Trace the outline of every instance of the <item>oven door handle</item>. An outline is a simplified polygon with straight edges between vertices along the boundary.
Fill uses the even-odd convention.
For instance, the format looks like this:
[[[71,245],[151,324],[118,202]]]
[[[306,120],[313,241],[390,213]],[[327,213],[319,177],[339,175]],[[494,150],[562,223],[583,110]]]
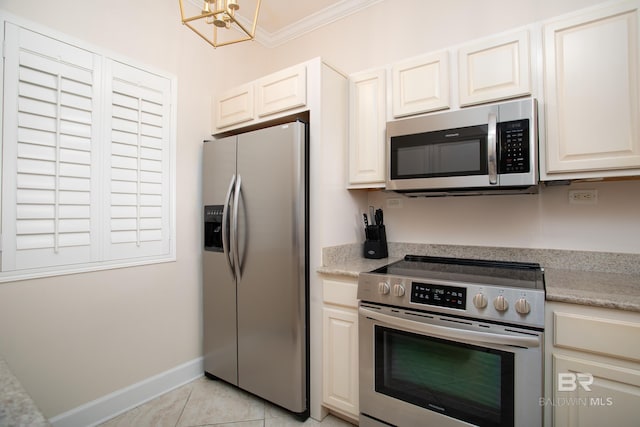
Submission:
[[[488,344],[492,344],[516,346],[529,348],[540,346],[540,337],[532,337],[505,335],[485,332],[473,331],[427,324],[384,314],[368,309],[360,307],[358,312],[364,316],[387,324],[399,328],[406,329],[411,331],[447,339],[459,339],[464,341],[468,341]]]

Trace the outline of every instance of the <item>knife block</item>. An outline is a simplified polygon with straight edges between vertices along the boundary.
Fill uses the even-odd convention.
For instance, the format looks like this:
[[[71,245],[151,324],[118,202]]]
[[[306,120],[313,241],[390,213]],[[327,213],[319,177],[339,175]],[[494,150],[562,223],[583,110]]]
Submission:
[[[364,258],[375,259],[379,259],[388,257],[388,251],[385,225],[367,225],[365,231],[366,239],[364,243]]]

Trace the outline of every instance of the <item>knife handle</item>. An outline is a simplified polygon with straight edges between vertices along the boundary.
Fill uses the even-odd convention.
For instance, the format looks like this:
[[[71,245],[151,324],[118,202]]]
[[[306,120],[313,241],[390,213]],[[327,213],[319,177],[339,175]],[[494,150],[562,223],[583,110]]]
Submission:
[[[375,212],[375,225],[383,225],[383,213],[382,209],[377,209]]]

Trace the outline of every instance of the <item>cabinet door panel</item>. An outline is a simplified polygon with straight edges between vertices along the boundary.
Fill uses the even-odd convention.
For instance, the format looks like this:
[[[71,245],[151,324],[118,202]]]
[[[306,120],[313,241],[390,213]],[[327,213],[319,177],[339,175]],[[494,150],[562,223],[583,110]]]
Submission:
[[[349,118],[350,122],[349,133],[349,186],[354,187],[379,187],[384,186],[385,176],[385,131],[386,127],[385,100],[385,70],[380,70],[351,76],[349,84]]]
[[[358,397],[358,341],[357,312],[353,310],[346,310],[327,307],[323,307],[323,403],[357,418],[359,414]]]
[[[302,106],[306,104],[306,67],[302,65],[283,70],[263,78],[258,81],[257,86],[257,112],[260,117],[298,107]]]
[[[463,47],[459,51],[459,89],[460,105],[465,106],[529,94],[531,90],[530,78],[529,37],[528,31],[522,31],[515,34],[493,38],[484,42]]]
[[[554,312],[554,346],[580,350],[636,361],[640,361],[640,324],[628,322],[562,312]],[[594,335],[600,338],[594,341]]]
[[[215,121],[215,125],[216,129],[221,129],[231,125],[240,123],[252,120],[254,116],[254,89],[252,84],[248,84],[233,89],[226,92],[216,99],[214,107],[216,112]]]
[[[394,65],[392,70],[393,80],[393,88],[392,92],[393,102],[393,117],[398,117],[449,108],[449,52],[440,52],[433,54],[413,59]]]
[[[597,427],[606,426],[627,427],[637,426],[640,410],[637,405],[640,400],[640,371],[592,361],[575,358],[558,354],[553,354],[554,398],[552,402],[546,402],[552,405],[554,416],[554,425],[572,427]]]
[[[329,304],[338,305],[358,309],[357,290],[357,282],[347,282],[325,279],[323,281],[323,301]]]
[[[639,74],[638,1],[623,3],[601,10],[549,23],[544,28],[547,146],[546,144],[546,173],[603,171],[640,168]],[[590,177],[594,176],[576,173],[571,178]]]

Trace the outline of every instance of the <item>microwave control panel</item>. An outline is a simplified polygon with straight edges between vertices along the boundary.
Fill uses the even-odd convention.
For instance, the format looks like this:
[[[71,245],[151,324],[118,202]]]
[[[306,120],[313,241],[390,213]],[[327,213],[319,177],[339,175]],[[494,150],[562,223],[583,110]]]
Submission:
[[[519,173],[526,173],[530,172],[530,146],[529,119],[518,120],[506,122],[501,122],[498,124],[499,142],[499,160],[498,169],[500,174]]]
[[[436,284],[421,283],[417,282],[412,282],[411,289],[411,302],[436,306],[466,310],[466,288],[461,287],[447,286]]]

